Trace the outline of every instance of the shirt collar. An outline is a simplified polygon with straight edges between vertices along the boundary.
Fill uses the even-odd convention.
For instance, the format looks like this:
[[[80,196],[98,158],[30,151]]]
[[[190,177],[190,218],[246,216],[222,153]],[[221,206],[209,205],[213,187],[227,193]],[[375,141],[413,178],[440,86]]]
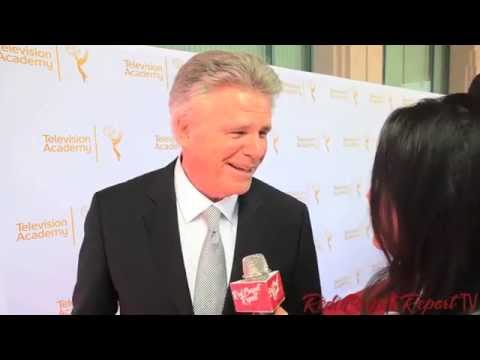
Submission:
[[[176,161],[174,173],[174,179],[177,202],[181,212],[186,222],[190,222],[192,221],[206,210],[212,205],[219,209],[226,219],[231,223],[232,223],[238,198],[237,194],[226,197],[219,201],[214,203],[199,191],[195,187],[190,181],[184,171],[181,161],[181,156]]]

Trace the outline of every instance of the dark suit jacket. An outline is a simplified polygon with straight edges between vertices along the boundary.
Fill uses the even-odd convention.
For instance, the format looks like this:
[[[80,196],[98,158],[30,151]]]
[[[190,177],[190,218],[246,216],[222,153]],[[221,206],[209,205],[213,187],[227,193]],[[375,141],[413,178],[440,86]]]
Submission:
[[[115,314],[119,303],[121,314],[194,314],[186,277],[179,235],[174,184],[174,161],[166,167],[95,193],[85,223],[85,234],[79,257],[77,281],[73,295],[73,314]],[[284,285],[286,297],[283,307],[290,313],[304,313],[303,295],[310,293],[320,293],[320,284],[315,250],[307,207],[296,199],[254,178],[250,190],[239,198],[238,227],[230,282],[241,279],[243,257],[256,253],[263,253],[271,269],[280,271]],[[235,314],[231,294],[228,289],[223,314]]]

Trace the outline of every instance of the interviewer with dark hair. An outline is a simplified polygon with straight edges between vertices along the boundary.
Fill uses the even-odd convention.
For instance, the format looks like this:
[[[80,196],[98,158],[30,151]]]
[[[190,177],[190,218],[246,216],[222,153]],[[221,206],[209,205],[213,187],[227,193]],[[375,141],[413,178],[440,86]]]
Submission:
[[[414,314],[475,313],[479,311],[480,305],[476,300],[480,292],[480,76],[476,76],[468,92],[449,95],[438,99],[425,99],[412,106],[396,109],[387,119],[382,129],[372,171],[370,197],[370,210],[376,245],[384,254],[387,260],[387,266],[372,277],[366,288],[324,308],[324,314]]]

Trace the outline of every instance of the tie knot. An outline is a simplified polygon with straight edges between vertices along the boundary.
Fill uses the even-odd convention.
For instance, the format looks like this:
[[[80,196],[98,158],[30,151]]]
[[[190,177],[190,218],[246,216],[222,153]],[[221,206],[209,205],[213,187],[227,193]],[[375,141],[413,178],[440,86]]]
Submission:
[[[221,216],[221,213],[219,209],[212,205],[208,209],[204,211],[204,216],[206,220],[209,232],[210,231],[217,230],[219,225],[219,221]]]

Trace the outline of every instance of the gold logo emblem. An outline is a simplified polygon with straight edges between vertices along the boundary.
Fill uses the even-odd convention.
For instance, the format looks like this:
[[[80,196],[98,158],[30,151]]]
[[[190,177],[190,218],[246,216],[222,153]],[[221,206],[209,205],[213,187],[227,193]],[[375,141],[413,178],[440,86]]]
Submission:
[[[314,196],[317,204],[319,204],[320,198],[320,188],[317,187],[313,189],[314,193]]]
[[[358,93],[356,89],[353,89],[352,92],[352,97],[355,105],[358,105]]]
[[[315,102],[316,100],[315,94],[316,90],[316,85],[314,84],[310,84],[309,89],[310,89],[310,93],[313,101]]]
[[[110,139],[112,146],[113,151],[116,157],[117,161],[120,161],[121,155],[118,149],[118,145],[119,145],[123,138],[123,134],[121,130],[117,130],[111,127],[105,127],[104,130],[104,135]]]
[[[273,147],[276,154],[280,153],[279,152],[278,147],[279,137],[278,135],[274,135],[273,138]]]
[[[77,46],[67,46],[66,49],[68,54],[74,58],[76,65],[77,70],[79,73],[81,77],[83,82],[86,82],[87,78],[87,74],[85,72],[83,67],[87,61],[88,59],[89,54],[87,50],[82,54],[82,53],[81,49]]]
[[[325,148],[327,152],[330,152],[331,138],[330,136],[325,136],[324,138],[324,142]]]
[[[327,230],[326,232],[325,230],[325,240],[326,240],[329,251],[332,251],[332,243],[333,237],[331,233]]]

